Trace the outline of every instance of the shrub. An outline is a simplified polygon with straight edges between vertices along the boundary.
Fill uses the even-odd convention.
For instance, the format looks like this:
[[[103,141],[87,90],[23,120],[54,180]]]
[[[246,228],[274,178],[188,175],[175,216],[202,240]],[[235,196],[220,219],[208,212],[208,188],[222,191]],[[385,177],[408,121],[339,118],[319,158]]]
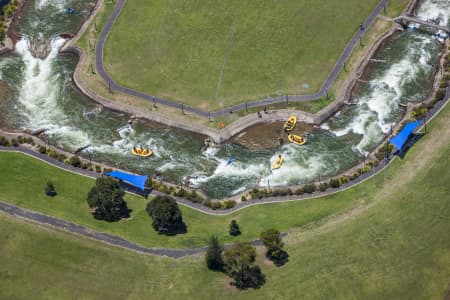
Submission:
[[[204,205],[211,208],[211,200],[210,199],[206,199],[203,201],[203,205]]]
[[[8,139],[7,140],[4,136],[0,136],[0,146],[8,146],[9,142]]]
[[[436,102],[437,101],[441,101],[445,96],[445,91],[446,93],[445,89],[441,89],[437,90],[435,97]]]
[[[424,107],[420,107],[422,108],[418,108],[412,111],[411,116],[413,118],[417,120],[424,118],[428,112],[428,109]]]
[[[71,157],[65,161],[68,164],[78,168],[81,167],[82,164],[78,156],[73,156]]]
[[[222,253],[224,249],[222,245],[220,243],[217,237],[217,236],[212,235],[214,236],[211,236],[208,243],[208,247],[207,251],[205,255],[205,259],[208,269],[218,271],[222,271],[224,267],[223,259],[222,258]]]
[[[19,144],[17,140],[13,138],[12,140],[11,138],[10,144],[15,147],[19,146]]]
[[[62,153],[60,153],[59,155],[58,153],[57,159],[58,161],[63,162],[65,161],[67,157]]]
[[[266,257],[272,261],[278,266],[285,264],[288,260],[289,255],[283,250],[284,244],[281,239],[281,236],[279,231],[275,229],[269,229],[262,232],[260,236],[260,239],[263,243],[267,250],[266,253]]]
[[[222,206],[221,202],[217,201],[211,201],[210,204],[210,208],[214,210],[216,210],[222,208]]]
[[[55,151],[50,148],[48,148],[46,152],[47,155],[55,159],[57,159],[59,156],[59,154]]]
[[[45,146],[41,145],[39,145],[38,148],[39,153],[44,154],[46,154],[47,148]]]
[[[233,208],[237,204],[235,200],[226,200],[222,203],[224,204],[222,205],[224,209],[228,209]]]
[[[319,187],[320,191],[324,192],[325,191],[326,191],[328,187],[328,183],[327,182],[324,182],[320,183]]]
[[[303,187],[303,191],[306,193],[310,194],[316,191],[316,185],[314,184],[308,184],[304,186]]]
[[[340,178],[341,184],[344,184],[349,182],[350,180],[350,178],[349,177],[344,175],[345,176],[341,176]]]
[[[50,197],[56,196],[57,193],[56,193],[54,185],[51,181],[48,181],[45,188],[45,192],[47,196],[52,196]]]
[[[246,197],[243,195],[241,197],[241,201],[243,202],[247,201]]]
[[[241,232],[238,224],[236,220],[232,220],[229,227],[229,234],[233,236],[236,236],[241,234]]]
[[[376,158],[380,161],[383,161],[386,155],[390,154],[392,151],[394,147],[393,145],[389,143],[385,143],[379,150],[376,154]]]
[[[298,188],[295,190],[295,195],[300,195],[304,194],[304,191],[302,187]]]
[[[329,185],[333,188],[339,188],[342,184],[341,178],[334,178],[330,180]]]
[[[184,198],[185,197],[189,194],[188,193],[185,189],[181,188],[176,192],[176,196]]]
[[[101,166],[97,165],[95,165],[95,171],[99,173],[101,173]]]

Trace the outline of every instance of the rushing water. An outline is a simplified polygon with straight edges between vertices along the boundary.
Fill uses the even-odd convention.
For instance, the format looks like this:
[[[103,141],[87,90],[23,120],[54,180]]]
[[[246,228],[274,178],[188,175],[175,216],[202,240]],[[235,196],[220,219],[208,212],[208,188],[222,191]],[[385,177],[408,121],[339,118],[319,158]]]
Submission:
[[[232,143],[202,152],[203,138],[189,133],[145,122],[128,125],[126,116],[104,110],[74,88],[71,78],[76,62],[75,57],[57,55],[65,40],[57,35],[63,33],[74,33],[92,8],[87,0],[35,0],[23,18],[20,30],[24,37],[17,43],[15,52],[0,59],[0,78],[15,90],[11,97],[0,100],[0,126],[14,128],[48,129],[46,137],[50,143],[72,150],[83,146],[92,145],[82,154],[114,166],[141,173],[152,173],[156,170],[160,171],[164,179],[177,183],[189,175],[191,185],[200,188],[213,197],[226,197],[253,186],[271,186],[293,184],[336,174],[352,166],[374,147],[402,116],[402,111],[397,104],[408,101],[421,101],[429,91],[432,82],[433,68],[440,45],[432,35],[412,30],[403,33],[391,42],[379,53],[377,58],[386,62],[375,65],[365,79],[368,83],[359,88],[353,100],[358,104],[345,108],[320,128],[314,128],[308,137],[308,143],[301,147],[289,144],[264,150],[254,151],[236,143]],[[423,19],[440,18],[442,24],[448,22],[449,0],[427,0],[418,13]],[[135,158],[129,152],[133,146],[147,146],[155,152],[153,157],[146,159]],[[280,152],[285,156],[285,163],[279,170],[271,171],[269,161],[274,161]],[[65,12],[68,7],[75,9],[72,15]],[[226,164],[230,157],[235,158],[231,164]]]

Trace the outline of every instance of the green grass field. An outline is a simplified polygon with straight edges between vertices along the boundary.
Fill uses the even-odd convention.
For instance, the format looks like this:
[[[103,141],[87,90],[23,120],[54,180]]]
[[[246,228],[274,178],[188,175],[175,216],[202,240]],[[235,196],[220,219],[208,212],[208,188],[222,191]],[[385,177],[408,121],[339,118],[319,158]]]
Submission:
[[[0,200],[62,218],[66,220],[85,225],[100,231],[113,233],[146,246],[183,248],[206,245],[210,234],[218,234],[224,241],[229,242],[258,238],[263,228],[276,227],[282,230],[305,225],[314,222],[319,222],[326,217],[349,208],[363,201],[360,197],[363,187],[337,195],[314,200],[254,206],[228,216],[210,216],[186,207],[182,207],[183,218],[188,227],[188,233],[168,238],[157,234],[151,227],[151,220],[145,211],[145,207],[148,200],[132,195],[127,195],[126,199],[129,207],[133,210],[131,214],[132,219],[113,223],[95,220],[91,215],[86,200],[88,191],[94,185],[94,180],[60,170],[25,155],[16,153],[0,153],[0,192]],[[235,239],[228,235],[228,227],[231,219],[237,219],[244,233]],[[52,198],[45,195],[44,188],[49,179],[55,184],[58,195]]]
[[[109,37],[104,50],[106,67],[111,76],[122,85],[154,95],[178,101],[207,110],[212,110],[249,100],[282,94],[306,94],[316,92],[324,82],[348,42],[379,1],[375,0],[360,1],[356,0],[334,1],[319,0],[251,1],[220,1],[216,0],[176,1],[156,1],[136,0],[127,3]]]
[[[278,268],[266,263],[260,250],[258,256],[258,262],[267,278],[267,283],[260,289],[240,292],[228,286],[229,279],[222,274],[206,271],[202,255],[177,260],[141,255],[74,236],[27,224],[0,215],[0,257],[2,264],[0,271],[0,299],[64,299],[68,298],[97,299],[338,299],[444,299],[449,296],[450,266],[450,197],[450,171],[450,105],[439,116],[429,127],[431,132],[421,139],[402,161],[397,160],[386,176],[389,184],[382,184],[378,181],[370,180],[367,185],[378,185],[378,190],[359,191],[368,202],[346,214],[335,217],[323,225],[292,231],[286,239],[286,249],[290,255],[290,260],[285,266]]]

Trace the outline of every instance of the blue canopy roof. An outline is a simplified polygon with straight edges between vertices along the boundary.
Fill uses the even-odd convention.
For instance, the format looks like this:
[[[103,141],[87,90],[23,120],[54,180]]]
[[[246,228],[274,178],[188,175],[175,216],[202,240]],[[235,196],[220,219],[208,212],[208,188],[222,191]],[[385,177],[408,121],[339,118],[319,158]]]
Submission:
[[[145,189],[145,183],[147,179],[148,176],[135,175],[118,171],[113,171],[105,174],[108,176],[110,176],[124,181],[143,190]]]
[[[401,132],[400,132],[394,137],[390,139],[390,143],[394,145],[398,150],[401,150],[404,145],[413,131],[423,122],[423,120],[419,120],[414,122],[409,123],[403,128]]]

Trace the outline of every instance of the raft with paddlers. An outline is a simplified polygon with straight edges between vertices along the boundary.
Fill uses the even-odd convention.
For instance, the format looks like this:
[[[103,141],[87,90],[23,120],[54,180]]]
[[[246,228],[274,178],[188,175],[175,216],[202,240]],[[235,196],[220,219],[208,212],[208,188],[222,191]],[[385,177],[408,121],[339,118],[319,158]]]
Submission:
[[[272,165],[272,170],[279,169],[283,163],[284,161],[284,157],[280,154],[278,157],[277,161],[275,161]]]
[[[288,119],[285,123],[283,127],[284,131],[289,132],[287,131],[292,131],[295,127],[297,122],[297,118],[294,116],[290,116]]]
[[[152,151],[150,149],[138,147],[134,147],[131,151],[132,154],[136,156],[147,157],[151,156],[152,155]]]
[[[297,145],[304,145],[306,143],[306,139],[304,137],[297,135],[292,134],[288,134],[288,140],[292,143],[296,144]]]

